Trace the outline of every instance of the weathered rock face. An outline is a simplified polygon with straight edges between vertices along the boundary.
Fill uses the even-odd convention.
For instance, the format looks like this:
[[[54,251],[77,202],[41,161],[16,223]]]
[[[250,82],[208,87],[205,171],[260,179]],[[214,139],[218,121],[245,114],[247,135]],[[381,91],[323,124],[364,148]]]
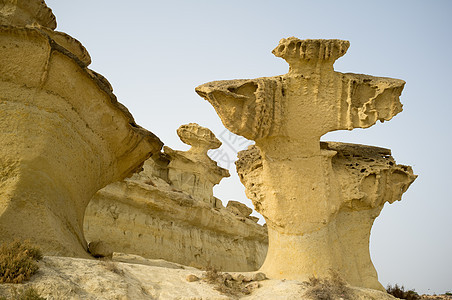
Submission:
[[[57,27],[56,19],[50,8],[48,8],[43,0],[0,0],[0,24],[4,25],[21,26],[36,24],[46,27],[53,30]]]
[[[78,41],[63,33],[53,31],[56,25],[55,18],[42,0],[24,1],[0,1],[0,191],[0,243],[16,239],[29,239],[43,249],[46,255],[86,256],[86,244],[83,232],[83,220],[86,206],[97,190],[112,182],[120,180],[134,172],[153,153],[159,152],[163,144],[156,136],[136,125],[132,117],[125,107],[118,103],[108,82],[100,75],[88,69],[90,58],[86,50]]]
[[[348,41],[334,40],[301,40],[294,38],[282,39],[273,53],[285,59],[290,65],[289,73],[281,76],[244,80],[216,81],[196,87],[197,93],[213,105],[225,126],[234,133],[256,141],[256,148],[244,153],[238,163],[238,169],[257,210],[266,218],[269,232],[269,251],[262,269],[269,277],[305,280],[312,276],[326,277],[333,269],[355,286],[383,289],[369,258],[368,237],[373,220],[387,201],[397,201],[415,178],[410,167],[396,166],[388,150],[379,150],[359,145],[327,144],[321,149],[320,137],[325,133],[336,130],[370,127],[378,121],[389,120],[403,109],[399,98],[405,82],[401,80],[335,72],[333,66],[335,60],[345,54],[349,46]],[[358,158],[340,158],[342,153],[353,153],[365,158],[355,162]],[[357,172],[347,165],[352,163],[365,164]],[[383,161],[373,152],[383,151],[387,157]]]
[[[181,140],[192,147],[187,152],[173,150],[165,145],[164,152],[169,156],[170,160],[168,167],[168,179],[175,188],[186,192],[196,198],[215,206],[215,199],[213,196],[213,187],[220,182],[222,178],[230,176],[229,171],[218,166],[207,154],[208,149],[215,149],[221,146],[221,143],[209,129],[202,127],[195,123],[192,123],[180,126],[177,132]]]
[[[192,266],[205,268],[209,265],[221,270],[234,271],[248,271],[257,270],[263,263],[267,250],[267,231],[251,217],[223,207],[220,200],[212,196],[213,185],[230,173],[219,167],[206,155],[208,148],[217,147],[221,144],[209,130],[196,124],[188,124],[180,127],[178,133],[182,140],[193,146],[188,152],[178,151],[165,147],[165,152],[146,161],[142,172],[120,182],[114,183],[99,191],[89,204],[85,219],[85,233],[88,241],[103,241],[111,245],[111,251],[137,254],[149,258],[157,258]]]
[[[330,202],[325,208],[329,214],[324,226],[319,229],[294,238],[289,235],[272,231],[270,238],[272,242],[294,246],[303,245],[304,252],[294,251],[293,247],[271,247],[268,251],[276,251],[267,255],[280,258],[271,260],[272,264],[284,263],[285,259],[294,259],[301,264],[291,265],[289,270],[294,273],[300,271],[309,274],[322,274],[323,270],[329,268],[337,270],[347,279],[348,283],[354,286],[365,286],[377,289],[381,288],[376,280],[377,274],[371,260],[369,250],[369,241],[372,224],[386,202],[391,203],[399,199],[415,178],[410,167],[396,164],[389,149],[368,146],[333,142],[321,142],[321,150],[336,153],[326,162],[327,166],[325,171],[329,179],[328,184],[337,197],[335,202]],[[273,206],[266,200],[265,187],[262,181],[263,166],[261,153],[256,146],[252,146],[247,150],[239,152],[239,159],[236,164],[240,179],[245,186],[247,195],[253,202],[255,206],[265,217],[274,215]],[[318,256],[329,258],[312,264]],[[309,211],[311,218],[315,218],[316,211]],[[271,269],[276,265],[270,265]]]

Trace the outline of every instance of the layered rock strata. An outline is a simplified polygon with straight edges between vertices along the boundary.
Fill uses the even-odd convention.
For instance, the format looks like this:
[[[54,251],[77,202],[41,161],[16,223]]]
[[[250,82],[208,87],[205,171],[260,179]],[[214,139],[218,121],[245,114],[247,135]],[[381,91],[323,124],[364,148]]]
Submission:
[[[239,166],[249,196],[254,202],[255,207],[266,219],[269,232],[269,251],[262,269],[269,277],[305,280],[312,276],[323,277],[335,272],[355,286],[366,287],[383,290],[368,256],[368,233],[373,220],[386,202],[397,201],[415,178],[410,168],[401,166],[390,167],[383,163],[384,167],[362,168],[358,177],[344,164],[336,167],[332,164],[339,152],[333,149],[321,148],[320,137],[329,131],[370,127],[378,121],[388,121],[403,109],[399,99],[405,82],[401,80],[357,74],[334,72],[333,65],[335,60],[345,54],[350,42],[339,40],[300,40],[294,37],[281,40],[273,52],[276,56],[284,58],[291,67],[286,75],[245,80],[233,80],[210,82],[196,88],[196,92],[212,104],[224,124],[230,131],[255,141],[261,158],[253,168]],[[357,232],[347,232],[349,222]],[[363,146],[351,146],[363,151]],[[349,213],[343,210],[349,203]],[[245,175],[254,172],[258,172],[256,176]]]
[[[200,268],[211,266],[221,270],[234,271],[256,271],[263,263],[267,250],[267,233],[266,228],[256,223],[254,217],[244,214],[237,214],[237,205],[230,209],[223,207],[220,200],[212,196],[213,182],[218,182],[229,172],[219,167],[207,155],[207,150],[213,146],[218,148],[221,144],[209,130],[196,124],[188,124],[180,127],[178,133],[182,140],[193,146],[188,152],[178,151],[165,147],[165,152],[146,161],[142,172],[120,182],[111,184],[97,193],[88,206],[85,218],[85,233],[88,241],[103,241],[110,245],[111,251],[136,254],[147,258],[160,259]],[[242,212],[246,209],[240,205]]]
[[[122,179],[137,170],[148,157],[160,151],[162,144],[156,136],[136,124],[127,109],[117,101],[107,80],[87,67],[91,60],[87,51],[77,40],[63,33],[54,31],[56,24],[55,17],[43,1],[11,1],[5,0],[0,2],[0,226],[0,243],[16,239],[28,239],[43,249],[44,254],[87,257],[87,246],[83,232],[83,220],[86,206],[92,197],[99,189],[112,182]]]

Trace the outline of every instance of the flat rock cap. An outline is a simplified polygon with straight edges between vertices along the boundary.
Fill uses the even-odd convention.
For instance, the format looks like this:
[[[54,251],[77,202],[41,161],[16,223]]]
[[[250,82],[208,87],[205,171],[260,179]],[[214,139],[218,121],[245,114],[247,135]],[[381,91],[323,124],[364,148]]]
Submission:
[[[215,149],[221,146],[222,143],[216,138],[212,131],[195,123],[191,123],[182,125],[178,128],[177,133],[183,143],[193,146],[205,146],[211,149]]]

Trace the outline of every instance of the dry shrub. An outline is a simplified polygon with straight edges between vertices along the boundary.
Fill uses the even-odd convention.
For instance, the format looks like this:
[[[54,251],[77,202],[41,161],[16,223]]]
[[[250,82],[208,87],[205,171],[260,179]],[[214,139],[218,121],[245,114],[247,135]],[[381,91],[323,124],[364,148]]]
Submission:
[[[320,279],[320,278],[311,277],[308,282],[303,282],[307,287],[306,296],[314,300],[327,300],[346,299],[350,299],[350,289],[346,286],[346,282],[335,272],[331,272],[331,274],[329,278]]]
[[[29,280],[32,275],[36,273],[39,267],[36,261],[42,259],[42,252],[37,248],[33,246],[27,241],[22,242],[17,240],[9,244],[4,243],[0,247],[0,283],[21,283],[24,281]]]
[[[413,291],[415,290],[411,290],[405,291],[405,290],[403,286],[398,286],[396,283],[394,287],[393,287],[390,285],[387,286],[386,291],[393,296],[400,299],[415,300],[421,299],[417,292]]]
[[[234,299],[238,299],[242,296],[250,294],[250,289],[246,288],[243,282],[233,280],[231,275],[226,273],[220,273],[214,268],[210,266],[206,268],[206,272],[203,275],[202,280],[210,284],[214,285],[214,289],[225,295],[226,295]]]

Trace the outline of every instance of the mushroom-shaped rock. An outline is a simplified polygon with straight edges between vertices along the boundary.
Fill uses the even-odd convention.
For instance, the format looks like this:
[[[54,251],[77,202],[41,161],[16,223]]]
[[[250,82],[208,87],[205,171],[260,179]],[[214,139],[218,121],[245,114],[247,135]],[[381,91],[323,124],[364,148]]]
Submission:
[[[162,143],[156,136],[136,124],[127,109],[117,101],[107,80],[100,75],[88,69],[89,55],[80,43],[66,34],[53,32],[54,23],[41,21],[55,19],[46,15],[50,11],[42,1],[18,1],[4,1],[1,9],[0,44],[0,152],[0,243],[15,239],[28,239],[42,248],[45,254],[87,257],[87,246],[83,232],[83,220],[86,207],[91,198],[99,189],[112,182],[120,180],[137,170],[147,158],[161,150]],[[33,21],[39,25],[28,26]]]
[[[378,214],[384,203],[399,199],[415,177],[409,167],[390,167],[386,164],[375,172],[367,173],[368,168],[361,168],[358,173],[349,172],[347,164],[333,165],[337,155],[336,146],[321,147],[320,137],[330,131],[370,127],[378,121],[388,121],[403,109],[399,97],[405,84],[403,80],[348,73],[344,74],[333,71],[334,61],[345,54],[350,42],[339,40],[302,40],[292,37],[282,40],[272,53],[283,58],[290,64],[289,72],[285,75],[252,79],[219,81],[207,83],[197,87],[196,92],[212,104],[226,128],[237,134],[256,141],[256,146],[242,154],[237,164],[239,174],[256,209],[265,217],[269,235],[269,250],[262,270],[271,278],[306,280],[313,276],[326,276],[335,270],[353,285],[384,290],[378,282],[376,273],[368,256],[368,235],[373,220]],[[345,227],[336,226],[337,219],[341,225],[350,221],[359,233],[346,235]],[[366,213],[353,214],[364,203]],[[354,246],[359,248],[356,260],[347,256],[354,256]],[[357,146],[360,152],[369,150],[363,146]],[[384,150],[385,155],[390,155],[389,150]]]
[[[198,155],[204,158],[207,154],[208,150],[212,149],[216,149],[220,147],[222,143],[216,138],[212,131],[195,123],[191,123],[184,125],[182,125],[178,128],[177,133],[182,142],[188,145],[192,146],[188,153],[195,155]]]
[[[213,196],[213,186],[219,183],[222,178],[230,176],[229,171],[218,166],[207,154],[209,149],[215,149],[221,146],[221,143],[210,130],[195,123],[190,123],[179,127],[177,131],[180,138],[183,142],[192,146],[187,152],[174,150],[166,146],[164,147],[164,151],[170,158],[170,162],[168,165],[168,178],[173,186],[177,189],[184,191],[193,196],[197,199],[201,199],[205,202],[215,207],[216,200]]]
[[[232,200],[228,201],[226,208],[238,216],[243,217],[248,217],[252,213],[252,209],[240,202]]]
[[[387,121],[403,110],[399,98],[405,83],[403,80],[348,73],[344,74],[334,71],[332,66],[338,55],[328,54],[329,49],[338,49],[331,52],[344,54],[348,47],[348,42],[339,40],[307,40],[303,41],[293,38],[281,40],[280,45],[273,51],[287,60],[290,65],[290,73],[280,76],[268,77],[246,80],[231,80],[210,82],[197,87],[196,92],[212,104],[226,128],[237,134],[256,141],[270,138],[277,139],[280,148],[290,148],[308,155],[320,152],[318,140],[322,135],[335,130],[371,127],[378,121]],[[303,144],[301,148],[291,146],[295,140]],[[280,50],[283,45],[285,50]]]

